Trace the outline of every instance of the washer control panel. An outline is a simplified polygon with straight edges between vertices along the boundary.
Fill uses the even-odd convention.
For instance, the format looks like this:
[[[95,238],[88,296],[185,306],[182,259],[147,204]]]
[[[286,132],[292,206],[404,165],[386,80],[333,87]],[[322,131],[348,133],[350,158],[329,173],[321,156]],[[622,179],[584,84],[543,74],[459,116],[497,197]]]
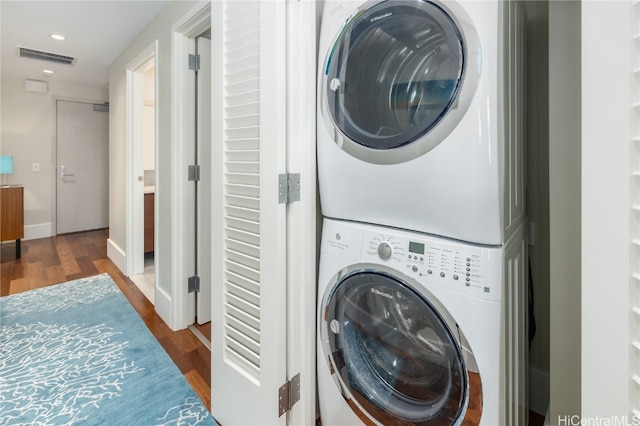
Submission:
[[[501,294],[501,249],[455,242],[440,238],[398,230],[387,233],[364,229],[362,244],[361,262],[385,264],[404,273],[420,282],[439,285],[486,299],[500,300]]]

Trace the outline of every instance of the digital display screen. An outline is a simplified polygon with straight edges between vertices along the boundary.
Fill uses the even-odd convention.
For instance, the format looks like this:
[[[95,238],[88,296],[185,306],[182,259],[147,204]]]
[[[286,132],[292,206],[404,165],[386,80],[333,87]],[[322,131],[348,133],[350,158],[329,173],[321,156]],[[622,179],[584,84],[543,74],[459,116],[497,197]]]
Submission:
[[[425,248],[424,244],[420,243],[413,242],[409,242],[409,252],[415,253],[418,254],[424,254],[424,248]]]

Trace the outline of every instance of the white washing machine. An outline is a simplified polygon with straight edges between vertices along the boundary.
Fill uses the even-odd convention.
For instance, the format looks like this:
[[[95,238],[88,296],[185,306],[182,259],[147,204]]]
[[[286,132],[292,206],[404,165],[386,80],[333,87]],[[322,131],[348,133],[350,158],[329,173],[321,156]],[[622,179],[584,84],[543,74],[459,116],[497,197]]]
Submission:
[[[473,425],[510,425],[525,424],[524,372],[526,347],[523,337],[515,331],[524,328],[523,292],[516,289],[524,284],[523,252],[525,248],[520,231],[520,242],[501,248],[465,244],[422,234],[371,225],[325,219],[321,249],[318,294],[318,334],[317,357],[318,390],[321,419],[323,426],[368,424]]]
[[[325,1],[319,49],[317,140],[318,148],[318,168],[322,211],[324,216],[404,228],[476,243],[497,245],[505,243],[524,217],[524,128],[523,123],[524,7],[517,1],[462,1],[414,0],[332,1]]]

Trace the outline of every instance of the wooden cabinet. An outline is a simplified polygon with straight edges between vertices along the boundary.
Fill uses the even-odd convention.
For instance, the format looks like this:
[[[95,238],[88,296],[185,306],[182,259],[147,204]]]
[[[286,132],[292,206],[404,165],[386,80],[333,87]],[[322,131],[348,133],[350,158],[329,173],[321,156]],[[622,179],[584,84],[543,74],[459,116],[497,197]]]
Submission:
[[[24,195],[22,185],[9,185],[0,187],[0,241],[16,240],[16,259],[21,257],[20,241],[24,236]]]
[[[154,193],[145,193],[144,196],[144,251],[145,253],[154,251]]]

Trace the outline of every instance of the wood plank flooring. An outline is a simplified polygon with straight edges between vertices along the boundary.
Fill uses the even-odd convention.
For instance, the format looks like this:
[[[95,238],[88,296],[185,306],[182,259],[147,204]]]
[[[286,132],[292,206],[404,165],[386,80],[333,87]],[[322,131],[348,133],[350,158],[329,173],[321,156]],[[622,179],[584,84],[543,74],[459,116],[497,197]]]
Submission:
[[[133,283],[121,273],[107,257],[107,246],[108,230],[104,229],[22,242],[22,257],[16,260],[15,251],[15,242],[0,244],[0,296],[5,296],[106,272],[111,276],[153,334],[164,348],[210,411],[211,404],[210,397],[210,351],[188,330],[173,332],[156,313],[153,306]]]

